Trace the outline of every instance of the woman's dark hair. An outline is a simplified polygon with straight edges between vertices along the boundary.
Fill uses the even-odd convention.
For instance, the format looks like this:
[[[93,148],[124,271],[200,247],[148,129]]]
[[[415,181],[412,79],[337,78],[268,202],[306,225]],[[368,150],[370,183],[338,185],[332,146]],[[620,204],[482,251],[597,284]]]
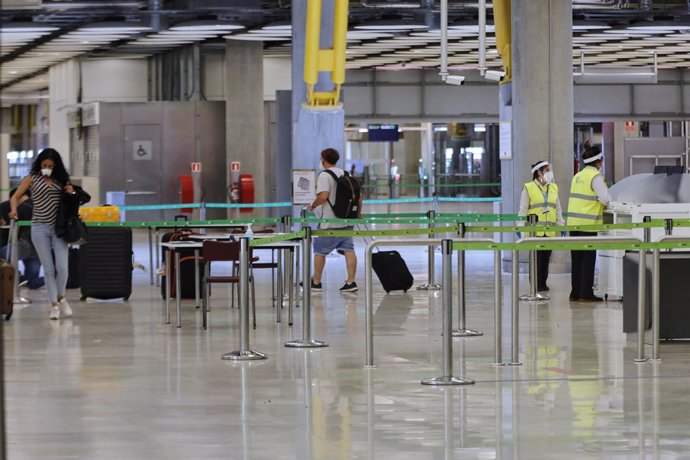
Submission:
[[[582,161],[593,157],[599,155],[601,151],[600,147],[591,145],[587,142],[585,144],[585,148],[582,154]],[[593,166],[603,161],[600,159],[592,163],[585,163],[586,166]]]
[[[544,171],[542,170],[548,166],[548,164],[546,164],[533,173],[533,180],[535,180],[538,178],[539,172]],[[532,165],[531,168],[533,168],[538,165],[538,164],[543,162],[543,160],[540,160]]]
[[[54,166],[51,178],[61,185],[64,186],[70,182],[70,177],[64,165],[60,155],[54,148],[46,148],[40,152],[33,162],[30,173],[33,175],[41,175],[41,163],[45,160],[53,160]]]
[[[336,164],[340,157],[338,151],[332,148],[326,148],[328,149],[324,149],[321,153],[321,158],[328,163],[332,165]]]

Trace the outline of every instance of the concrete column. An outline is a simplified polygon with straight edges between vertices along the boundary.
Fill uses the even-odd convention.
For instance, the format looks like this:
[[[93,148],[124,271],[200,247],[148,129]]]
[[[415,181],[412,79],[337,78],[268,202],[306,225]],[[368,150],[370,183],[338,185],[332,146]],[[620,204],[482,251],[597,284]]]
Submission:
[[[502,183],[503,211],[510,213],[517,212],[523,184],[531,179],[530,166],[539,160],[547,160],[552,163],[556,180],[560,188],[561,203],[566,210],[570,183],[572,178],[573,150],[573,90],[572,67],[572,3],[568,0],[512,0],[512,88],[509,96],[503,88],[501,114],[502,120],[512,118],[512,159],[502,161]],[[552,263],[553,268],[558,269],[557,264]]]
[[[226,45],[225,64],[226,126],[226,180],[229,187],[229,162],[234,161],[241,161],[241,174],[252,174],[254,178],[256,202],[265,202],[266,186],[265,135],[263,91],[263,44],[259,42],[250,42],[227,40]]]
[[[307,110],[301,106],[306,100],[306,85],[303,77],[305,49],[306,11],[307,0],[299,0],[292,3],[292,105],[293,113],[292,168],[298,168],[319,169],[320,153],[325,148],[335,148],[341,155],[341,160],[337,165],[344,168],[345,148],[345,135],[344,131],[345,115],[344,109],[322,110]],[[333,14],[334,0],[323,0],[322,12],[321,48],[332,47]],[[321,76],[317,88],[330,88],[331,82],[326,73]]]

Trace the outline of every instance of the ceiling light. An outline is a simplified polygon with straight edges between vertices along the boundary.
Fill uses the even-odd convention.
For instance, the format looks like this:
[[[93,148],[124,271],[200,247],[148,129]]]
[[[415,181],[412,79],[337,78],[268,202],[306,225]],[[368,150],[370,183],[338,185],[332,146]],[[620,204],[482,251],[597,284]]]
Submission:
[[[683,30],[690,30],[690,22],[660,21],[650,21],[644,22],[636,22],[627,27],[632,30],[639,30],[651,32],[669,32]]]
[[[5,33],[35,33],[50,32],[58,30],[58,27],[48,26],[41,24],[34,23],[30,22],[4,22],[0,27],[0,32]]]
[[[268,24],[262,27],[261,29],[265,31],[276,31],[291,32],[292,28],[292,24],[290,22],[284,21],[282,22],[277,22]]]
[[[119,33],[135,33],[149,31],[153,30],[149,26],[141,23],[129,22],[121,21],[123,22],[104,22],[94,23],[81,27],[79,30],[83,32],[104,33],[102,32]]]
[[[229,40],[248,41],[285,41],[290,40],[290,37],[277,35],[262,35],[258,34],[242,33],[244,34],[228,35],[222,37]]]
[[[182,22],[170,27],[171,31],[203,32],[216,32],[220,33],[233,30],[240,30],[246,28],[240,24],[222,21],[204,20],[197,20],[193,21]]]
[[[448,26],[448,30],[452,30],[465,32],[478,33],[479,31],[479,26],[477,22],[467,21],[458,21]],[[495,32],[495,25],[488,23],[486,25],[486,32]]]
[[[421,30],[427,29],[430,27],[425,24],[417,22],[397,20],[378,20],[376,21],[369,21],[358,24],[354,28],[358,30],[381,31],[398,31]]]
[[[574,31],[591,30],[601,30],[608,29],[611,27],[607,24],[602,22],[590,21],[583,21],[575,20],[572,27]]]

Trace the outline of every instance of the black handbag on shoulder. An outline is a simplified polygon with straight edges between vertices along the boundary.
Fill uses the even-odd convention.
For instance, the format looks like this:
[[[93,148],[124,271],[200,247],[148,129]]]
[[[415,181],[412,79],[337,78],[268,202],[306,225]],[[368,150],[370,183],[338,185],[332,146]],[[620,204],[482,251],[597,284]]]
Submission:
[[[78,210],[81,205],[90,201],[90,195],[80,187],[73,185],[75,193],[71,194],[64,193],[59,205],[56,227],[56,234],[66,242],[72,244],[82,244],[86,243],[88,234],[86,226],[79,216]]]
[[[66,242],[72,244],[84,244],[87,240],[88,233],[85,223],[77,216],[71,216],[66,219],[64,226],[64,232],[62,239]]]

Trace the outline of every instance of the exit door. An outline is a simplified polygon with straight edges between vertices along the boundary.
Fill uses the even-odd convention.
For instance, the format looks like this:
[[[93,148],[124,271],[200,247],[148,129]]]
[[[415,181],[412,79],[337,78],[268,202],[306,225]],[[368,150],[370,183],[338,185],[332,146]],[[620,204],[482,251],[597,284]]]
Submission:
[[[130,194],[160,194],[162,179],[161,174],[160,125],[124,125],[125,143],[124,152],[124,175],[125,179],[124,190]]]

